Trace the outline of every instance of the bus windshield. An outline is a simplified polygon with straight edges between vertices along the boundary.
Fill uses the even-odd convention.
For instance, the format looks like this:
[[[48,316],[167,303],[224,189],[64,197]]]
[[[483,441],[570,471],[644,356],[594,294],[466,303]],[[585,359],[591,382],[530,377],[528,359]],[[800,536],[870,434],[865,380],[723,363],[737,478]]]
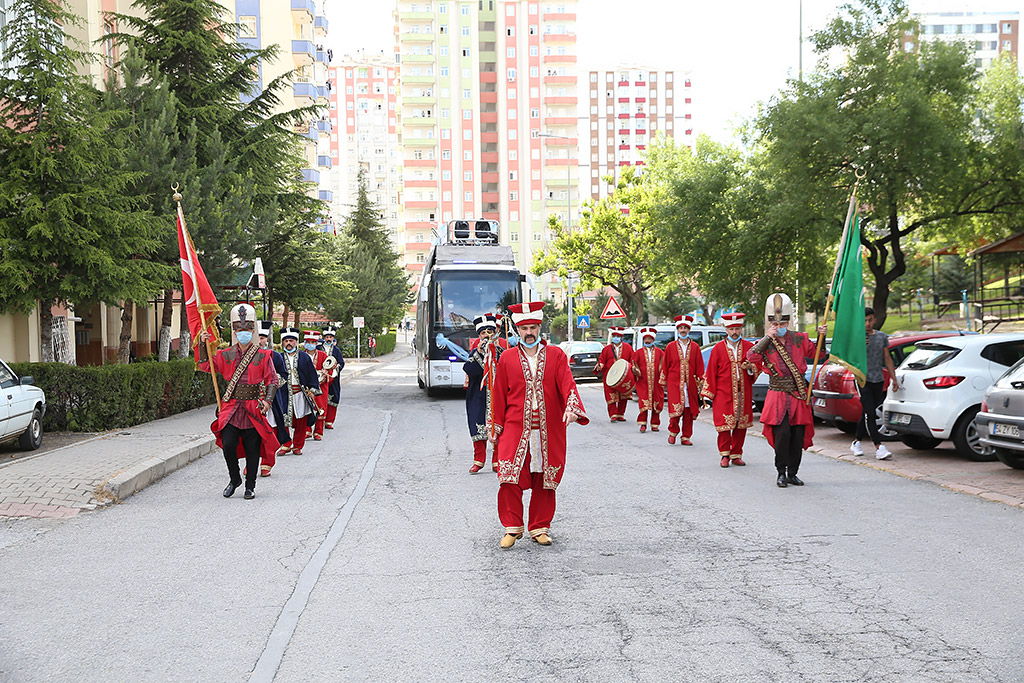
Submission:
[[[519,280],[516,272],[503,271],[435,271],[434,311],[435,315],[435,331],[475,330],[473,319],[486,313],[499,313],[511,304],[519,302]]]

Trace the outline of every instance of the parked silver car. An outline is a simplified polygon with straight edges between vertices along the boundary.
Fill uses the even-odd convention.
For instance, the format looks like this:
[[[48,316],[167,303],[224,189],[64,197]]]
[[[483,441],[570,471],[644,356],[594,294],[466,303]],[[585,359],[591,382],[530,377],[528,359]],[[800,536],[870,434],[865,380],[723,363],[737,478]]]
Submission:
[[[45,394],[40,388],[33,386],[32,376],[18,377],[4,361],[0,358],[0,443],[17,438],[22,450],[36,450],[42,443],[42,421],[46,407]]]
[[[1001,462],[1015,469],[1024,469],[1024,358],[1004,372],[999,378],[986,392],[980,410],[975,419],[975,424],[981,443],[993,449],[996,456]]]

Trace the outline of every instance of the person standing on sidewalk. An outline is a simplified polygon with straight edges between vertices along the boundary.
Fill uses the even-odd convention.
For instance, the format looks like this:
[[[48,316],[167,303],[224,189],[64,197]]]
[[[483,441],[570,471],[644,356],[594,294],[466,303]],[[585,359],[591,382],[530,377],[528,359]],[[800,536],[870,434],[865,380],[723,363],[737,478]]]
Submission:
[[[197,359],[200,370],[220,374],[228,382],[215,420],[211,427],[223,452],[229,473],[229,483],[223,493],[224,497],[231,497],[242,482],[237,456],[239,445],[244,449],[246,462],[244,499],[253,499],[255,495],[256,476],[260,463],[262,447],[265,440],[277,440],[274,432],[266,418],[278,381],[270,351],[261,348],[253,339],[256,327],[256,310],[248,304],[239,304],[231,309],[230,318],[234,343],[226,349],[217,352],[212,360],[208,356],[206,342],[212,338],[208,330],[204,330],[200,336]]]
[[[655,346],[656,330],[652,327],[646,327],[639,330],[642,346],[635,351],[631,370],[637,380],[636,385],[639,407],[637,422],[641,433],[646,432],[648,427],[648,415],[650,412],[650,425],[652,432],[659,432],[661,417],[664,401],[664,389],[660,380],[663,373],[664,352]]]
[[[874,327],[876,318],[873,309],[869,307],[865,309],[865,324],[867,349],[866,382],[859,390],[862,409],[862,417],[858,423],[855,438],[851,445],[851,450],[855,456],[863,456],[862,439],[869,434],[875,447],[875,457],[879,460],[891,459],[892,454],[881,441],[877,421],[877,411],[885,396],[883,367],[888,371],[892,388],[899,389],[893,362],[889,350],[889,339],[887,335]]]
[[[284,412],[285,431],[292,428],[292,438],[282,444],[277,455],[283,455],[290,452],[296,455],[301,455],[308,431],[317,419],[316,397],[320,394],[320,387],[315,367],[308,353],[299,351],[298,346],[300,331],[296,328],[283,328],[281,336],[288,388],[283,392],[286,405]]]
[[[682,446],[692,446],[693,422],[700,410],[699,393],[703,387],[705,370],[703,358],[699,347],[696,342],[688,337],[693,321],[692,315],[675,316],[676,330],[676,339],[666,346],[663,370],[660,380],[666,387],[670,421],[668,443],[675,444],[678,435]]]
[[[709,355],[705,376],[706,382],[702,396],[711,401],[714,424],[718,433],[718,443],[721,468],[727,468],[731,465],[745,466],[742,455],[746,432],[753,424],[752,399],[752,389],[756,367],[745,358],[754,344],[741,338],[745,315],[741,313],[728,313],[721,316],[728,336],[713,347]]]
[[[807,383],[805,377],[808,361],[814,359],[818,345],[805,334],[789,330],[793,313],[793,302],[786,294],[776,293],[769,296],[766,302],[766,336],[755,344],[747,353],[747,360],[769,375],[769,389],[761,415],[764,436],[775,452],[775,464],[777,471],[777,487],[784,488],[790,485],[803,486],[804,482],[797,476],[803,450],[813,445],[813,418],[810,405],[806,401]],[[826,324],[818,327],[818,338],[824,338]]]
[[[327,390],[328,395],[324,427],[329,430],[333,428],[336,417],[341,395],[340,380],[340,374],[346,364],[340,349],[336,344],[336,330],[329,327],[322,331],[322,350],[330,357],[334,358],[338,364],[332,371]]]
[[[368,346],[371,358],[375,358],[376,340],[374,336],[370,334],[368,341]]]
[[[606,376],[611,367],[617,360],[624,359],[631,365],[634,357],[634,348],[628,343],[623,342],[624,327],[610,327],[610,343],[603,348],[594,369],[595,374],[601,378],[609,415],[611,422],[626,422],[624,414],[633,388],[628,389],[628,393],[621,393],[609,387],[606,382]]]
[[[562,478],[566,459],[566,427],[575,421],[584,426],[589,422],[566,356],[562,350],[540,339],[544,301],[510,305],[508,309],[520,335],[520,342],[516,348],[502,354],[498,364],[493,398],[494,429],[499,468],[498,515],[506,531],[499,544],[502,549],[510,549],[525,531],[522,496],[525,489],[532,489],[529,507],[529,532],[532,540],[544,546],[551,545],[550,528],[555,509],[555,490]]]

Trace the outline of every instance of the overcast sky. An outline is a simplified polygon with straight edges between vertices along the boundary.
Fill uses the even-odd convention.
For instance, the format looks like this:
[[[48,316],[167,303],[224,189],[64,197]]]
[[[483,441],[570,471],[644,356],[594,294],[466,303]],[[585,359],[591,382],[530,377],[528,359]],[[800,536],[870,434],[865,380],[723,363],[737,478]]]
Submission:
[[[578,51],[580,72],[595,68],[638,65],[690,73],[693,83],[695,129],[723,141],[732,139],[736,125],[754,112],[758,101],[767,99],[785,85],[786,79],[797,75],[800,31],[799,0],[580,0],[577,12]],[[393,11],[395,3],[388,0],[327,0],[327,14],[330,23],[328,40],[336,57],[360,49],[393,53]],[[920,11],[924,8],[990,10],[1021,9],[1022,0],[923,0],[911,5]],[[805,42],[809,34],[823,26],[842,4],[842,0],[803,0],[803,30]],[[809,42],[804,45],[804,70],[812,68],[814,58]]]

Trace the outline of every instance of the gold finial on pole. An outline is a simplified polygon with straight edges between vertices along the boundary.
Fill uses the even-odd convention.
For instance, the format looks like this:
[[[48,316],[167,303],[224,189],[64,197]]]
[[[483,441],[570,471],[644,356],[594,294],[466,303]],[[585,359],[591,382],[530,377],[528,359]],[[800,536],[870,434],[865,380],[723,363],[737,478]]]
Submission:
[[[182,196],[179,191],[179,184],[176,182],[170,186],[173,192],[172,199],[176,202],[180,203]]]

